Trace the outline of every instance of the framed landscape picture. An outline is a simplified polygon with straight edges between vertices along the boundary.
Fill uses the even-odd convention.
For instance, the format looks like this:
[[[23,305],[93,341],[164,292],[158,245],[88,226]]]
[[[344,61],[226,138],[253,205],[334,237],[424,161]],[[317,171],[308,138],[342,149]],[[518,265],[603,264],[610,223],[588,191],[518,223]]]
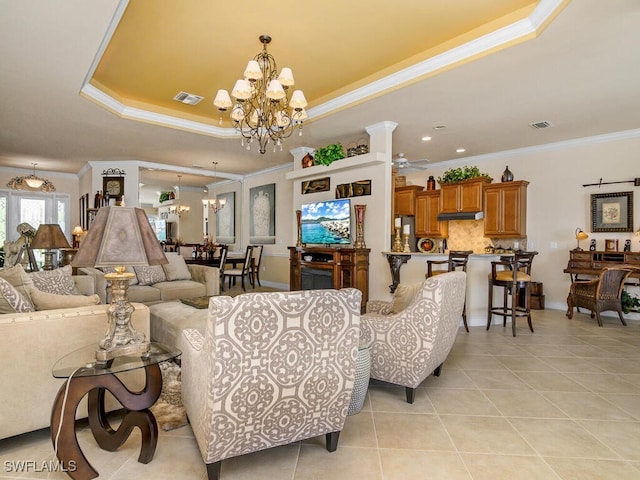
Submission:
[[[633,191],[623,192],[591,195],[591,210],[592,232],[633,232]]]

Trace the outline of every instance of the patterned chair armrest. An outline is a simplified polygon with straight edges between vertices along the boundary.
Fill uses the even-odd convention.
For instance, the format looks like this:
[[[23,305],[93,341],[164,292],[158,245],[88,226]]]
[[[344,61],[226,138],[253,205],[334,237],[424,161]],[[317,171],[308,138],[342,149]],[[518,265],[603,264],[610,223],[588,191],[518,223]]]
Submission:
[[[366,313],[374,313],[382,315],[387,315],[391,313],[392,309],[392,302],[388,301],[376,300],[369,300],[366,305]]]
[[[584,280],[576,281],[570,285],[570,293],[576,295],[581,296],[592,297],[595,295],[600,279],[596,278],[591,280]]]

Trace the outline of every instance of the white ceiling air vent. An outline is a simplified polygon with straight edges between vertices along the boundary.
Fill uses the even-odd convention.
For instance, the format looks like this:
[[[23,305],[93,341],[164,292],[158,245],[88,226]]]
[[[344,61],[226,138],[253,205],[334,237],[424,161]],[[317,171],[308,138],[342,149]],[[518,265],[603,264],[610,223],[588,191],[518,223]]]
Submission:
[[[204,97],[189,93],[181,91],[174,98],[174,100],[178,101],[185,104],[191,105],[195,105],[199,103]]]
[[[528,125],[534,129],[541,129],[548,128],[554,126],[548,121],[540,121]]]

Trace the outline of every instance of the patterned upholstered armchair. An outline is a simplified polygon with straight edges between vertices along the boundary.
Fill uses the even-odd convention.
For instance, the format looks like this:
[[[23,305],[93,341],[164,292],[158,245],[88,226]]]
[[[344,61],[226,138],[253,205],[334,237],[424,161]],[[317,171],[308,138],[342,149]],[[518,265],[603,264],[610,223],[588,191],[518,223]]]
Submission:
[[[466,273],[461,271],[441,274],[427,279],[417,289],[417,293],[401,312],[388,314],[369,313],[369,304],[367,313],[361,318],[361,336],[364,343],[371,341],[371,378],[405,386],[407,402],[412,404],[415,399],[415,389],[432,373],[439,376],[442,365],[449,353],[457,335],[465,299]],[[379,311],[381,306],[378,302],[369,302]]]
[[[234,298],[223,296],[211,298],[204,336],[196,330],[183,330],[182,381],[182,397],[210,480],[220,478],[221,460],[325,434],[329,452],[336,451],[339,434],[345,422],[353,387],[359,339],[361,292],[355,289],[338,290],[313,290],[294,292],[248,293]]]

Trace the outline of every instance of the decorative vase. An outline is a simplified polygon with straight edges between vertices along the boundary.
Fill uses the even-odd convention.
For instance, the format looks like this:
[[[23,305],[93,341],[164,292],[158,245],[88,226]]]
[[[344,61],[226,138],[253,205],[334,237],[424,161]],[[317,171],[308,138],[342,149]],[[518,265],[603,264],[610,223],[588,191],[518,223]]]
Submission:
[[[367,248],[364,239],[364,216],[367,205],[360,205],[354,205],[354,209],[356,214],[356,233],[355,248]]]
[[[428,180],[427,181],[427,190],[435,190],[436,188],[436,184],[435,180],[433,176],[429,176]]]
[[[307,153],[302,159],[302,167],[305,168],[313,166],[314,162],[314,160],[313,156],[309,153]]]
[[[509,182],[513,181],[514,177],[512,172],[510,171],[508,166],[507,165],[502,175],[501,180],[503,182]]]

